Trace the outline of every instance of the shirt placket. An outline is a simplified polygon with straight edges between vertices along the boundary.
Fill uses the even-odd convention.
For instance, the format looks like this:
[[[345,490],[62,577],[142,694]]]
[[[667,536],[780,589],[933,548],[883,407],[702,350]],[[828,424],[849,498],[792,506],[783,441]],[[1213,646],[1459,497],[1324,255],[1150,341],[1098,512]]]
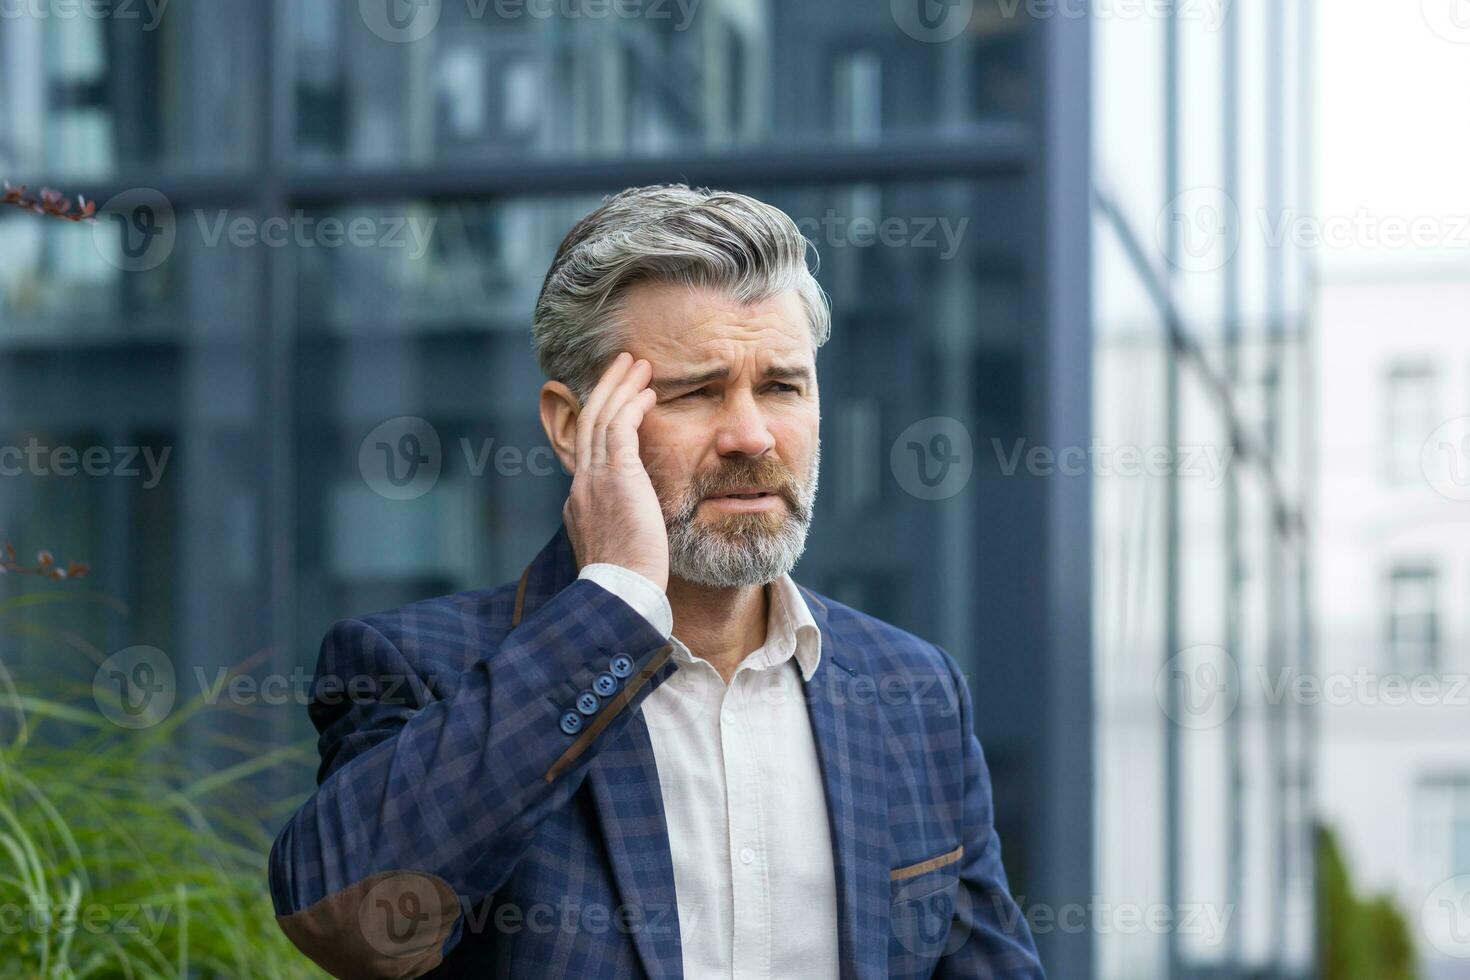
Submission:
[[[734,978],[764,978],[770,976],[770,895],[759,770],[749,729],[749,699],[743,696],[749,687],[751,670],[739,669],[723,696],[719,724],[726,773],[733,913],[732,970]]]

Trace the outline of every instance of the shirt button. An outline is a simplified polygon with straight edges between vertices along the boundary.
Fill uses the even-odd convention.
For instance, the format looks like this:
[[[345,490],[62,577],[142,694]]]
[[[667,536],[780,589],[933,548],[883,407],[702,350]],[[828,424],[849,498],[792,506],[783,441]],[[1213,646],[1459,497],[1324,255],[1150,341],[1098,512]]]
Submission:
[[[632,675],[634,668],[634,662],[632,658],[624,653],[620,653],[612,658],[609,667],[611,673],[618,678],[625,678]]]
[[[591,690],[584,690],[577,699],[576,704],[576,709],[584,715],[592,715],[597,711],[600,704],[600,700]]]
[[[740,852],[739,856],[742,863],[747,865],[752,863],[755,857],[755,852],[750,847],[745,847]]]
[[[568,711],[561,716],[560,723],[561,730],[568,735],[574,735],[582,728],[582,716],[574,711]]]
[[[608,672],[604,672],[596,676],[593,685],[593,689],[599,696],[608,697],[615,693],[618,689],[619,683],[616,677],[612,674]]]

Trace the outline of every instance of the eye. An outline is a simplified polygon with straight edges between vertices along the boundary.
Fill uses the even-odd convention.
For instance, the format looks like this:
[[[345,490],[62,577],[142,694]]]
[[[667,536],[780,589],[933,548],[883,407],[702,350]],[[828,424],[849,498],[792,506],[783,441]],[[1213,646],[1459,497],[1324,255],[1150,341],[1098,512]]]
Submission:
[[[783,389],[785,393],[800,393],[800,389],[795,386],[785,383],[773,383],[773,387]]]
[[[704,395],[709,391],[708,386],[704,386],[679,396],[675,400]]]

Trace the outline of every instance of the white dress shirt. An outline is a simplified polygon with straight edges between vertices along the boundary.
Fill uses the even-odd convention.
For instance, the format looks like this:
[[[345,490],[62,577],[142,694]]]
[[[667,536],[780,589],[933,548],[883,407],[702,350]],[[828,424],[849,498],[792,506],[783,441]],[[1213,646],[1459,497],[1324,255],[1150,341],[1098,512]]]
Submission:
[[[645,576],[613,563],[592,563],[579,572],[625,600],[673,643],[678,671],[646,698],[641,709],[652,740],[668,831],[679,911],[684,975],[689,978],[837,980],[839,973],[835,875],[823,780],[801,685],[818,668],[821,633],[789,574],[770,584],[766,642],[741,660],[728,688],[716,668],[672,636],[672,610],[664,592]]]

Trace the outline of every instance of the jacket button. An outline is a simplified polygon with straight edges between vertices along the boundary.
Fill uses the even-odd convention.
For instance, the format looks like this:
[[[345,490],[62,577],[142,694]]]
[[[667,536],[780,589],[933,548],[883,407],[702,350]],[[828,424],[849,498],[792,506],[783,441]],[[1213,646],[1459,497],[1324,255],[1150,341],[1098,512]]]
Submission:
[[[619,653],[612,658],[609,667],[611,673],[617,678],[627,678],[634,672],[634,660],[625,653]]]
[[[585,690],[579,696],[576,702],[576,708],[581,714],[590,716],[596,712],[600,704],[600,701],[596,694],[589,690]]]
[[[582,724],[582,716],[574,711],[568,711],[560,717],[560,727],[563,732],[569,735],[573,735],[580,731]]]
[[[603,697],[608,697],[615,693],[619,687],[619,683],[617,679],[613,674],[604,672],[597,675],[593,683],[593,690],[599,695]]]

